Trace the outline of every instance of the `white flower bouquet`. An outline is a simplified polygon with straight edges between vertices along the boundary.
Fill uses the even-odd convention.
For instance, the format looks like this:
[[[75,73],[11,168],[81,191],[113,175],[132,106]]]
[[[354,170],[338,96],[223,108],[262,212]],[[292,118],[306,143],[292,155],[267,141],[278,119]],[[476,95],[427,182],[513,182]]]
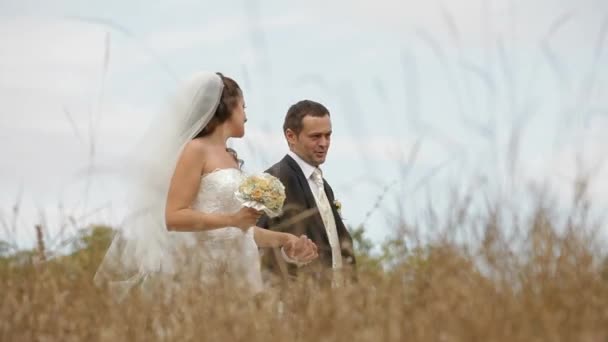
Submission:
[[[276,217],[281,215],[283,206],[285,199],[285,188],[279,179],[267,173],[263,173],[249,176],[242,181],[235,196],[241,201],[244,206],[250,207],[264,212],[270,217]]]

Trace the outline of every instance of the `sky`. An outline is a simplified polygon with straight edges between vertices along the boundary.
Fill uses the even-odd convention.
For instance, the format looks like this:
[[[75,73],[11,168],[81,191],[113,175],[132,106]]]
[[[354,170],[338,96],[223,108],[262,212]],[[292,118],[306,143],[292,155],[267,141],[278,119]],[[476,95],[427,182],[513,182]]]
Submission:
[[[33,243],[35,224],[43,223],[50,236],[92,223],[119,223],[124,183],[107,175],[90,176],[87,168],[118,163],[170,97],[178,81],[199,70],[219,71],[237,80],[244,90],[248,119],[245,138],[231,141],[249,172],[262,171],[280,159],[287,149],[280,129],[288,106],[304,98],[322,102],[331,111],[334,135],[324,174],[342,203],[347,225],[364,224],[371,239],[379,243],[394,233],[392,219],[398,211],[413,217],[422,216],[430,197],[439,206],[452,206],[448,192],[453,188],[484,178],[496,195],[515,201],[522,195],[514,186],[532,181],[550,185],[562,199],[568,199],[578,171],[593,175],[589,194],[599,206],[608,201],[608,173],[605,167],[608,121],[608,3],[604,1],[520,0],[399,1],[395,0],[323,1],[294,2],[269,0],[213,1],[14,1],[0,0],[0,210],[1,236],[25,248]],[[12,216],[18,202],[20,213],[14,222]]]

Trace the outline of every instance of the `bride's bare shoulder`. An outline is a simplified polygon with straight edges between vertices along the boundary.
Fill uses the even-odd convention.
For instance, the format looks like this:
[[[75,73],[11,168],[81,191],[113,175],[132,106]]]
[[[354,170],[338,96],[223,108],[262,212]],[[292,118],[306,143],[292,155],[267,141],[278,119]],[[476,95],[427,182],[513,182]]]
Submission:
[[[209,150],[209,145],[205,139],[199,139],[194,139],[190,141],[184,146],[183,155],[193,157],[201,158],[208,154]]]

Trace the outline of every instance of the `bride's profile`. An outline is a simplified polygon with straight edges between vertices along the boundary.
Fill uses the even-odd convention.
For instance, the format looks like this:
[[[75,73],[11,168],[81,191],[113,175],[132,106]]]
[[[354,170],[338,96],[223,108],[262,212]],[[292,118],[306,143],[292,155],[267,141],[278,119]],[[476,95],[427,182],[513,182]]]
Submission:
[[[135,286],[143,285],[152,280],[173,280],[171,286],[179,288],[179,279],[190,279],[205,285],[216,285],[220,280],[251,295],[262,291],[262,283],[258,247],[284,247],[300,262],[309,261],[317,257],[316,247],[307,237],[297,237],[291,234],[266,230],[255,226],[261,212],[242,206],[236,197],[238,187],[246,175],[241,169],[241,163],[235,152],[227,147],[227,139],[244,137],[246,117],[243,93],[236,81],[219,73],[199,72],[179,88],[171,106],[156,119],[136,149],[136,155],[130,163],[132,186],[129,204],[129,215],[118,231],[95,276],[96,284],[107,284],[120,301]]]

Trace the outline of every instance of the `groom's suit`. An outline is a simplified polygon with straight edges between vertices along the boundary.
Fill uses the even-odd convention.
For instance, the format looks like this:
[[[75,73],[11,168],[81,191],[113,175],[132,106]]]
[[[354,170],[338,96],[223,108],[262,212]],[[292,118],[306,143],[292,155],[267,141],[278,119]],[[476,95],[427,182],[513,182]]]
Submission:
[[[263,216],[258,223],[258,226],[272,230],[292,233],[297,236],[306,235],[317,245],[319,258],[307,265],[299,267],[285,261],[280,250],[276,249],[264,252],[263,267],[267,270],[286,279],[295,276],[299,273],[309,273],[323,282],[331,280],[332,270],[335,266],[335,259],[332,255],[332,249],[326,228],[307,178],[304,174],[303,169],[294,158],[287,154],[281,161],[269,168],[266,172],[278,178],[285,185],[286,198],[282,215],[276,218],[270,218]],[[338,250],[341,258],[341,273],[354,271],[355,261],[352,239],[341,218],[336,206],[333,191],[327,182],[323,179],[323,187],[332,212],[339,243],[339,248],[334,248],[334,251]]]

